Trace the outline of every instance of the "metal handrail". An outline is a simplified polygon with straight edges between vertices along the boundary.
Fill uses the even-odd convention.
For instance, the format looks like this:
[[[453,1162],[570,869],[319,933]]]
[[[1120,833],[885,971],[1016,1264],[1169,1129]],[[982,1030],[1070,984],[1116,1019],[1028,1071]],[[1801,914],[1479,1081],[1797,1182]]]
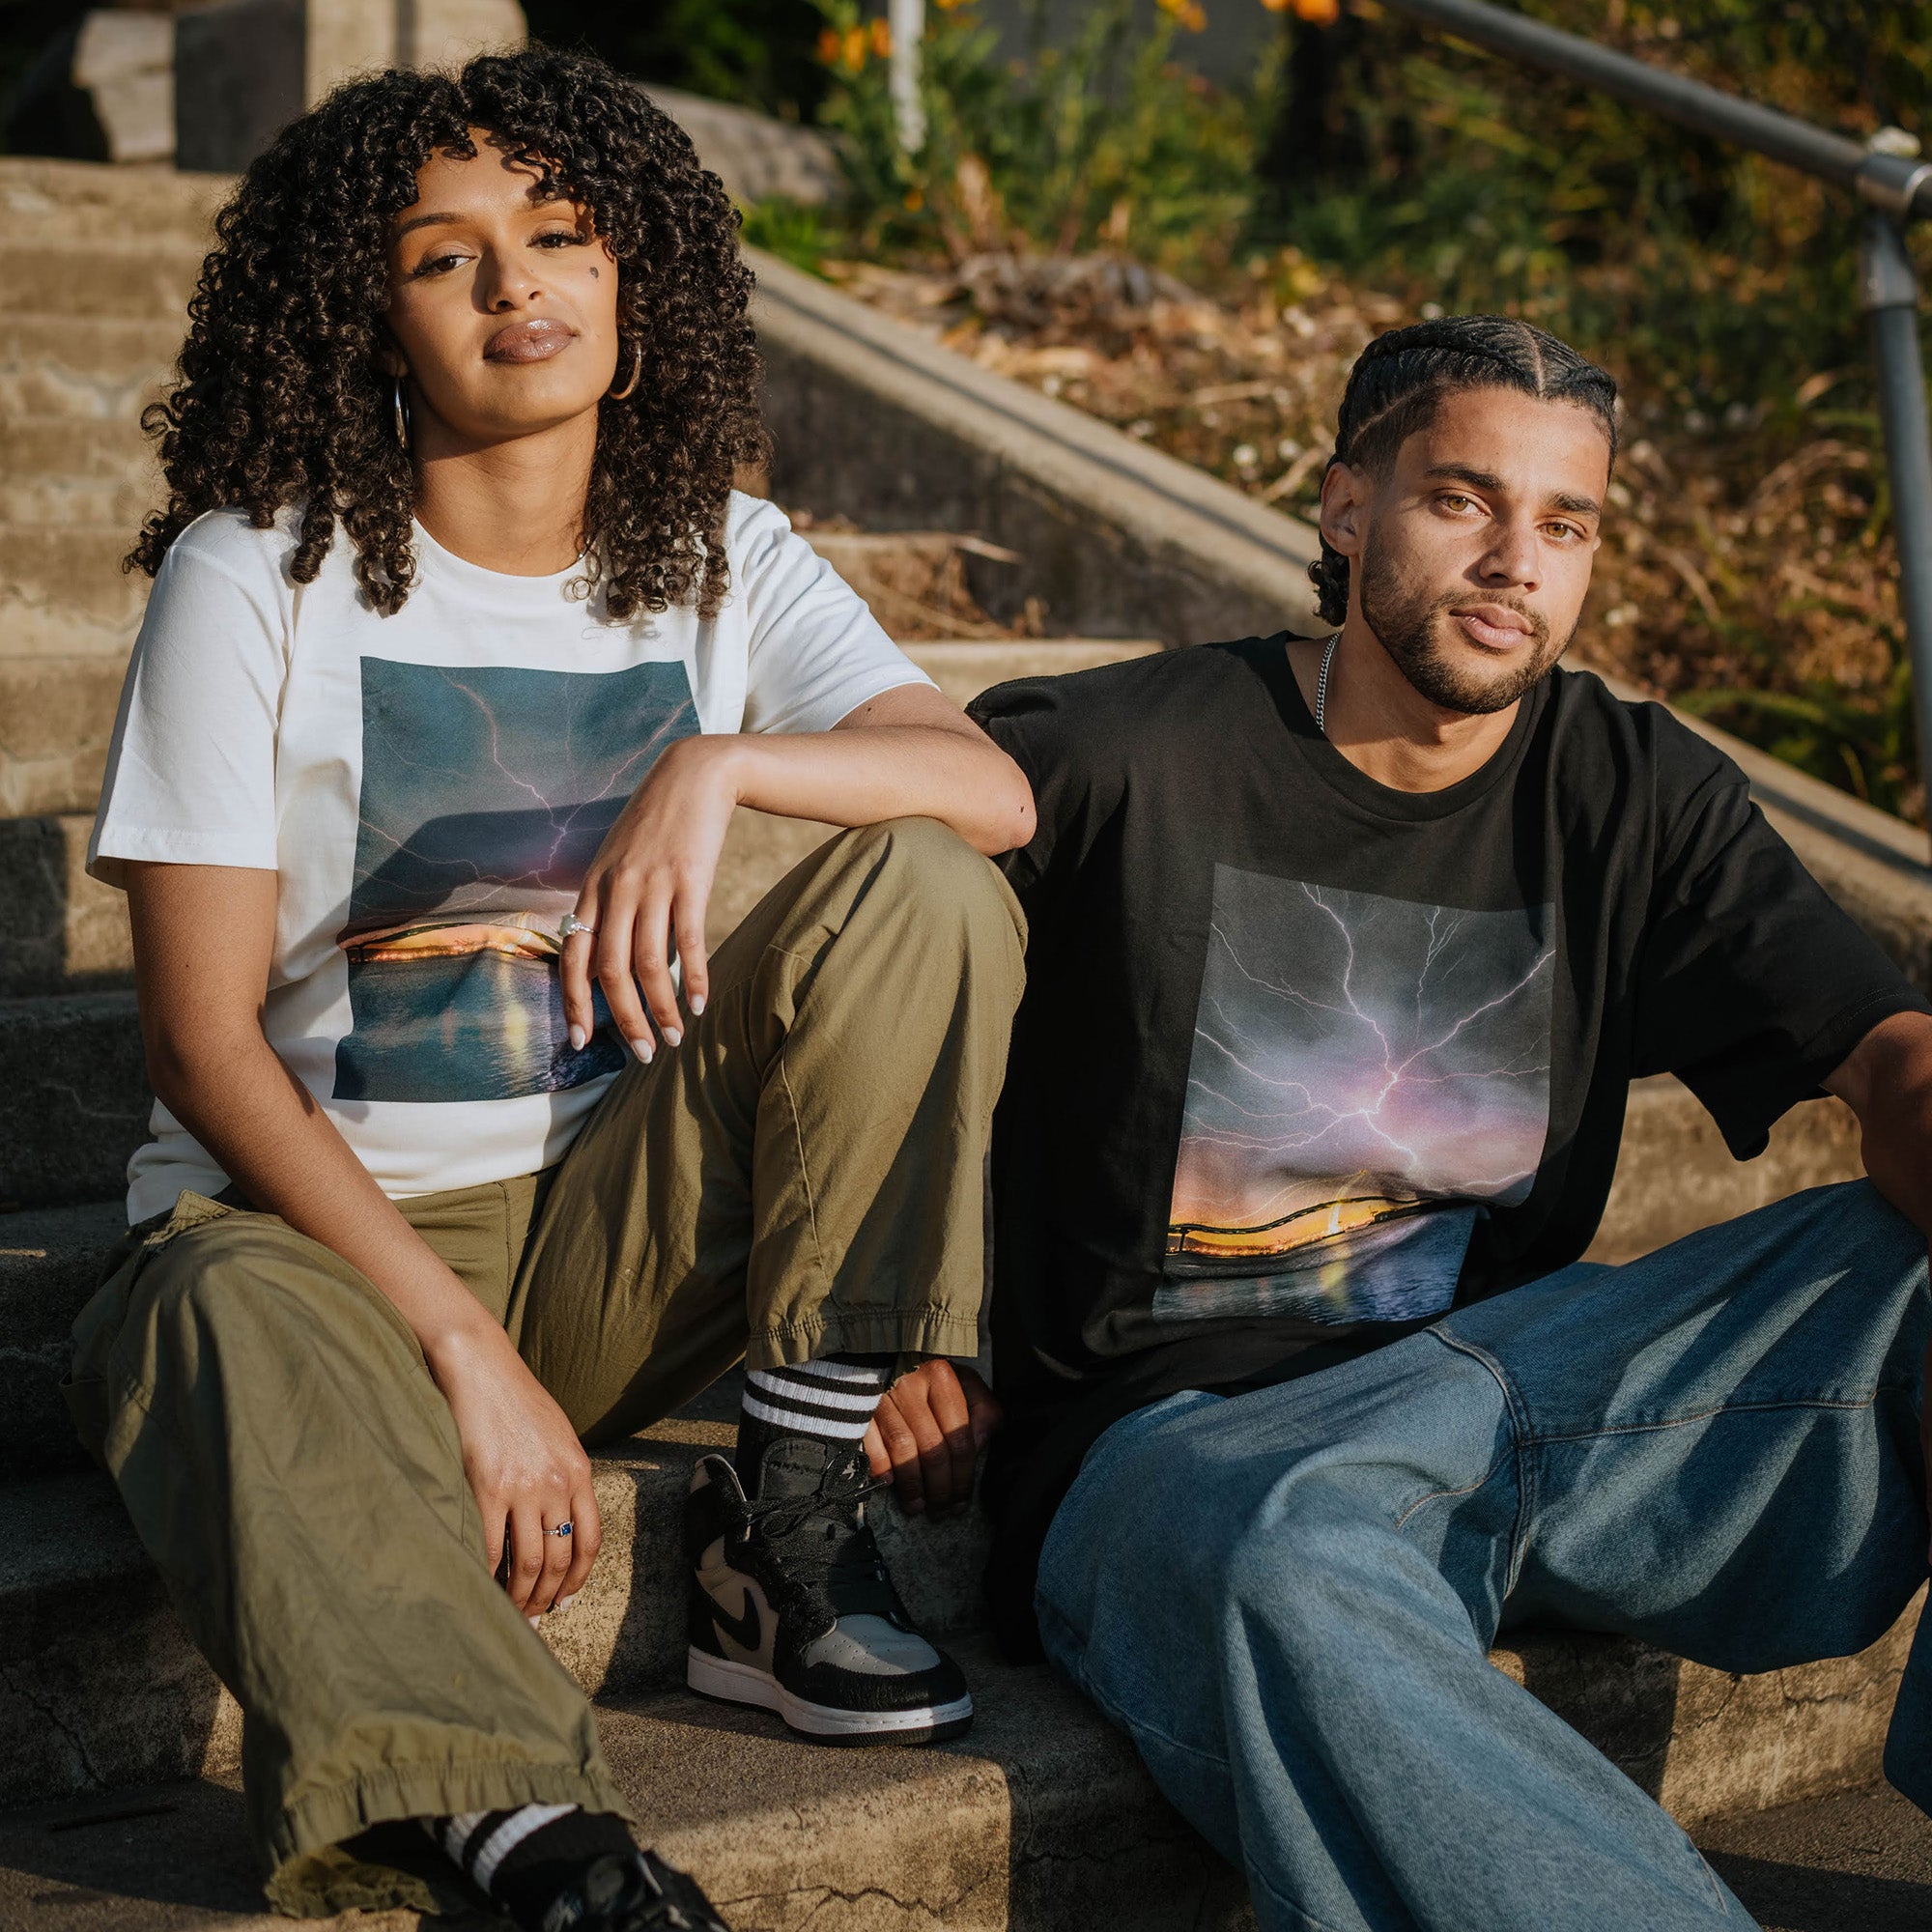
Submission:
[[[1480,0],[1382,0],[1382,4],[1495,54],[1558,73],[1682,126],[1852,190],[1868,206],[1861,239],[1860,304],[1869,318],[1900,574],[1900,603],[1910,651],[1921,781],[1932,805],[1932,436],[1918,325],[1918,290],[1905,236],[1905,223],[1932,215],[1932,162],[1919,157],[1909,141],[1865,144]]]

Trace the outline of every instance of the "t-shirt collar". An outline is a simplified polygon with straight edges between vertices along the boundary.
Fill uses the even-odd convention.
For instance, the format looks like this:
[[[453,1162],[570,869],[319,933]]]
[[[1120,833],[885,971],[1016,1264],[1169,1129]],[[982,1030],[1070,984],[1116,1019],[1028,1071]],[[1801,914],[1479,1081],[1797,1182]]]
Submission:
[[[488,599],[495,607],[554,612],[560,600],[578,601],[582,593],[572,589],[584,576],[585,559],[582,556],[562,571],[538,577],[497,572],[465,559],[440,545],[418,521],[412,520],[412,538],[420,570],[464,592]]]
[[[1357,807],[1386,820],[1422,823],[1450,816],[1482,797],[1515,773],[1548,697],[1552,672],[1545,674],[1520,703],[1506,739],[1481,767],[1454,784],[1430,792],[1410,792],[1387,786],[1364,774],[1319,730],[1298,687],[1288,658],[1289,633],[1269,639],[1255,661],[1285,726],[1316,776]]]

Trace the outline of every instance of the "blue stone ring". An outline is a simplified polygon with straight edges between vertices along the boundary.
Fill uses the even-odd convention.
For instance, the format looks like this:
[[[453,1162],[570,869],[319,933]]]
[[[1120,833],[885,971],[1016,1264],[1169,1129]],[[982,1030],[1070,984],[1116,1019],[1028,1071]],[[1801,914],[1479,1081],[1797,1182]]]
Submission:
[[[569,1537],[573,1534],[573,1524],[568,1520],[557,1526],[546,1528],[544,1533],[551,1536]]]

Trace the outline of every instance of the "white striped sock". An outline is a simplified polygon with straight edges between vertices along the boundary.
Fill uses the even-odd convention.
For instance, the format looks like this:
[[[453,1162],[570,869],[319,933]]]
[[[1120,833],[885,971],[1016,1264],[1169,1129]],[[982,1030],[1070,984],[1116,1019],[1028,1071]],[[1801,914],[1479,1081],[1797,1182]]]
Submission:
[[[500,1825],[468,1863],[467,1868],[475,1884],[487,1892],[497,1869],[510,1851],[535,1832],[577,1808],[570,1804],[533,1804],[522,1806]]]
[[[467,1813],[453,1814],[441,1820],[424,1820],[425,1828],[430,1830],[432,1836],[440,1836],[440,1847],[453,1862],[461,1863],[463,1852],[470,1836],[487,1814],[481,1810]]]
[[[772,1428],[834,1441],[856,1441],[863,1438],[890,1378],[886,1370],[848,1363],[813,1361],[776,1369],[749,1371],[743,1402],[744,1414]]]

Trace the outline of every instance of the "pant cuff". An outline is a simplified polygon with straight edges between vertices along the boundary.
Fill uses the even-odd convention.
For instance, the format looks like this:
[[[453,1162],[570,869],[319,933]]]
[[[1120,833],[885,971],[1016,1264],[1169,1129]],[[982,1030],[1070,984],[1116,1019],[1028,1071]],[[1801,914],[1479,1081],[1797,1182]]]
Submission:
[[[274,1910],[287,1916],[314,1918],[342,1911],[405,1908],[436,1914],[451,1901],[417,1873],[356,1858],[343,1844],[377,1825],[404,1820],[515,1807],[529,1804],[574,1804],[590,1812],[612,1813],[634,1823],[632,1811],[600,1765],[586,1769],[558,1765],[497,1762],[403,1766],[367,1772],[351,1782],[309,1794],[285,1809],[270,1828],[267,1851],[270,1870],[263,1890]]]
[[[798,1364],[830,1354],[852,1352],[971,1359],[980,1352],[978,1314],[963,1316],[938,1311],[886,1311],[874,1314],[830,1311],[821,1321],[771,1328],[751,1335],[744,1358],[749,1369],[766,1369]]]

